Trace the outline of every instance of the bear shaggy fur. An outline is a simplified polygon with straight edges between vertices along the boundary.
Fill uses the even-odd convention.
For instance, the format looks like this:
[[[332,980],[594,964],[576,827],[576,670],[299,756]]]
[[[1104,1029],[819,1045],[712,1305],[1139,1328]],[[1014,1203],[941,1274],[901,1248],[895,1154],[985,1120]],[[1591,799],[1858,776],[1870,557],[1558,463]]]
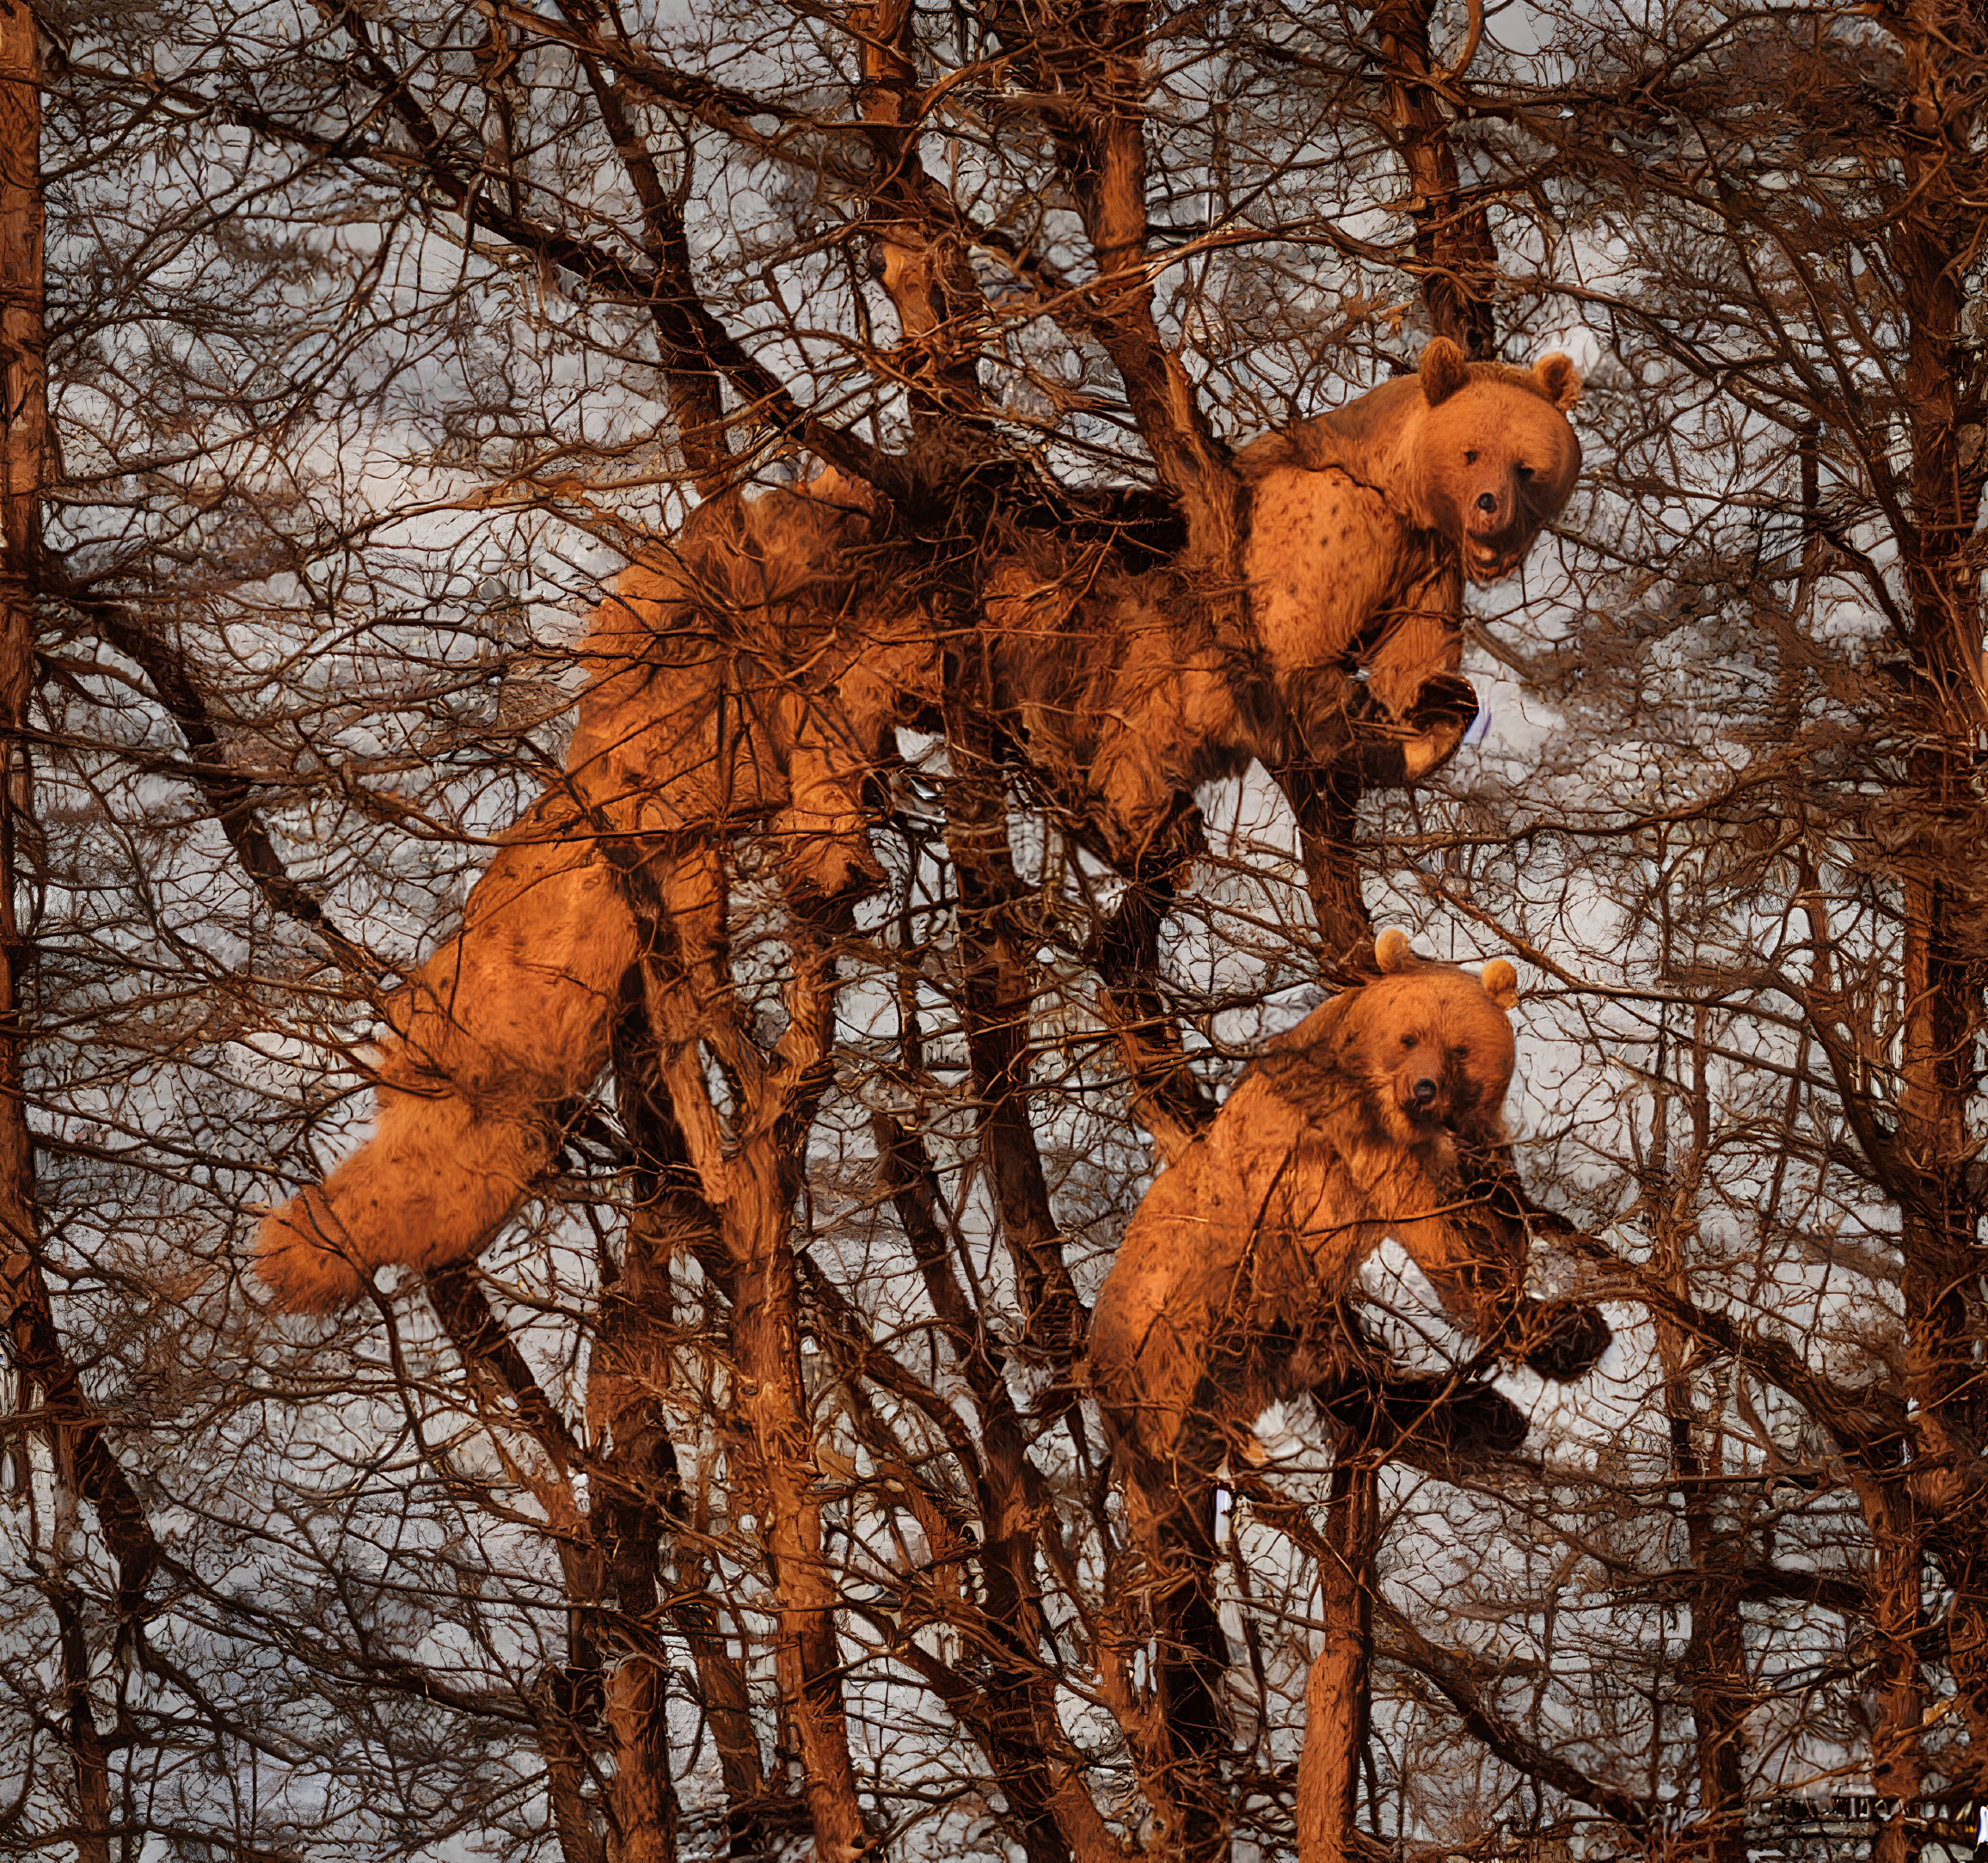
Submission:
[[[764,837],[789,901],[799,910],[857,897],[881,878],[867,833],[899,723],[941,717],[948,693],[982,711],[1034,769],[1040,794],[1081,839],[1128,873],[1170,848],[1198,784],[1259,759],[1279,775],[1355,759],[1366,782],[1414,781],[1455,750],[1475,708],[1460,667],[1463,574],[1496,575],[1516,563],[1571,488],[1580,450],[1563,415],[1580,384],[1564,356],[1528,371],[1473,363],[1441,339],[1426,349],[1420,372],[1242,452],[1236,465],[1249,499],[1242,601],[1224,600],[1190,565],[1126,545],[1117,527],[991,523],[973,567],[980,608],[964,623],[934,594],[942,577],[871,490],[830,471],[808,486],[702,507],[665,560],[630,568],[598,613],[583,650],[590,675],[563,780],[507,835],[451,938],[395,999],[375,1065],[378,1120],[367,1145],[261,1224],[257,1267],[280,1306],[326,1311],[351,1302],[379,1264],[433,1268],[473,1258],[556,1155],[564,1110],[598,1078],[641,938],[628,887],[663,898],[689,969],[716,939],[711,863],[743,831]]]
[[[1359,1264],[1390,1235],[1403,1246],[1463,1328],[1558,1380],[1583,1375],[1608,1346],[1609,1329],[1592,1309],[1563,1302],[1543,1306],[1522,1292],[1530,1239],[1523,1196],[1495,1181],[1508,1167],[1500,1113],[1514,1065],[1514,1043],[1506,1013],[1517,999],[1512,966],[1494,960],[1479,976],[1414,957],[1398,931],[1377,940],[1377,979],[1338,995],[1269,1047],[1247,1070],[1213,1123],[1142,1199],[1095,1306],[1088,1375],[1125,1461],[1134,1514],[1149,1525],[1198,1497],[1268,1402],[1310,1388],[1330,1398],[1347,1378],[1364,1379],[1371,1368],[1347,1308]],[[1500,1420],[1491,1447],[1517,1446]]]
[[[1266,1050],[1245,1073],[1210,1128],[1159,1178],[1137,1210],[1094,1308],[1088,1375],[1114,1441],[1157,1649],[1160,1710],[1190,1854],[1225,1854],[1220,1815],[1201,1772],[1224,1745],[1220,1687],[1230,1654],[1218,1607],[1212,1492],[1224,1457],[1247,1455],[1252,1423],[1272,1400],[1308,1390],[1318,1400],[1342,1446],[1399,1447],[1412,1459],[1442,1468],[1453,1455],[1515,1449],[1526,1434],[1524,1414],[1488,1383],[1400,1375],[1366,1337],[1351,1306],[1358,1266],[1390,1235],[1399,1240],[1433,1284],[1451,1315],[1482,1340],[1560,1380],[1581,1375],[1600,1357],[1611,1335],[1592,1308],[1534,1302],[1522,1292],[1531,1211],[1512,1175],[1500,1114],[1513,1069],[1514,971],[1500,959],[1477,976],[1412,957],[1405,936],[1390,931],[1375,943],[1379,978],[1339,995]]]
[[[562,780],[509,832],[467,903],[462,927],[389,1003],[390,1029],[374,1060],[377,1114],[373,1137],[328,1177],[265,1218],[257,1240],[257,1271],[283,1308],[331,1311],[356,1300],[372,1269],[386,1262],[433,1269],[474,1257],[555,1159],[566,1113],[605,1069],[613,1021],[643,947],[629,886],[664,903],[687,969],[716,941],[720,892],[709,876],[714,849],[747,829],[764,836],[786,897],[801,910],[863,893],[882,877],[868,840],[868,784],[891,756],[900,709],[937,684],[936,647],[922,612],[880,601],[874,502],[866,488],[826,474],[802,492],[775,491],[748,505],[704,507],[686,527],[670,561],[630,569],[598,613],[582,653],[590,677]]]
[[[1466,360],[1456,346],[1440,339],[1427,345],[1418,376],[1390,382],[1336,412],[1254,442],[1236,461],[1254,494],[1243,565],[1268,684],[1282,699],[1281,743],[1267,745],[1267,768],[1321,767],[1341,753],[1334,714],[1350,718],[1365,781],[1390,785],[1419,781],[1455,752],[1476,712],[1474,695],[1461,677],[1463,578],[1491,583],[1519,567],[1544,525],[1565,506],[1580,466],[1580,445],[1563,414],[1580,396],[1580,377],[1565,355],[1548,355],[1531,371]]]
[[[1279,779],[1352,762],[1366,787],[1418,781],[1454,753],[1476,713],[1475,696],[1461,675],[1463,579],[1493,580],[1515,568],[1570,494],[1581,457],[1564,412],[1579,398],[1580,377],[1568,357],[1550,354],[1531,370],[1468,361],[1452,342],[1428,344],[1418,374],[1393,381],[1332,413],[1251,443],[1235,459],[1248,499],[1238,627],[1190,564],[1139,573],[1108,548],[1043,533],[1003,537],[984,574],[985,688],[1003,723],[1080,835],[1123,872],[1161,843],[1199,785],[1260,762]]]

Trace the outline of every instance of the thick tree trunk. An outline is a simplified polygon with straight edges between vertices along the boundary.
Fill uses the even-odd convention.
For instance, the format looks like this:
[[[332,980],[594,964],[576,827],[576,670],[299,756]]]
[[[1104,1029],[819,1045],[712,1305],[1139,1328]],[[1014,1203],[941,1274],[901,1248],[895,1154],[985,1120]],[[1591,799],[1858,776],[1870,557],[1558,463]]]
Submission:
[[[58,1333],[42,1259],[32,1138],[26,1111],[24,994],[32,953],[18,915],[18,892],[37,843],[28,734],[42,572],[41,499],[52,452],[46,401],[43,206],[39,165],[42,87],[38,21],[25,0],[0,0],[0,1288],[19,1412],[40,1411],[52,1459],[59,1514],[89,1501],[117,1566],[121,1637],[133,1633],[157,1550],[149,1524]],[[62,1725],[73,1771],[76,1809],[75,1844],[80,1863],[110,1863],[109,1754],[91,1701],[92,1659],[83,1597],[64,1580],[51,1592],[60,1633],[65,1712]]]
[[[1244,504],[1226,447],[1217,438],[1179,353],[1165,343],[1157,321],[1148,255],[1147,162],[1144,132],[1150,80],[1146,60],[1150,9],[1144,0],[1093,0],[1054,12],[995,0],[985,15],[1018,70],[1029,82],[1082,218],[1096,272],[1085,298],[1089,332],[1108,352],[1123,383],[1126,401],[1163,483],[1176,495],[1188,526],[1188,555],[1199,575],[1214,577],[1213,587],[1236,589]]]
[[[793,973],[786,994],[788,1026],[769,1054],[734,1050],[741,1075],[729,1157],[716,1148],[716,1118],[700,1071],[668,1049],[695,1025],[673,1021],[697,1013],[666,980],[651,987],[649,1012],[678,1126],[697,1121],[709,1133],[689,1147],[706,1201],[719,1210],[726,1290],[730,1299],[734,1413],[743,1427],[742,1455],[773,1593],[776,1684],[799,1752],[815,1845],[822,1863],[850,1863],[869,1848],[850,1755],[837,1622],[840,1589],[827,1563],[813,1418],[801,1363],[802,1319],[792,1229],[809,1130],[832,1067],[836,975],[829,929],[793,923],[788,941]],[[724,1018],[734,1007],[721,998],[703,1006],[705,1018]]]
[[[1365,1458],[1341,1461],[1335,1470],[1325,1533],[1326,1548],[1317,1562],[1322,1628],[1321,1647],[1307,1676],[1305,1731],[1298,1776],[1296,1817],[1298,1863],[1344,1863],[1357,1854],[1355,1813],[1359,1764],[1367,1734],[1372,1645],[1373,1563],[1377,1547],[1379,1517],[1377,1466]]]
[[[858,42],[862,77],[859,101],[869,144],[872,172],[867,206],[882,283],[899,315],[902,341],[889,365],[905,382],[915,431],[950,422],[952,437],[964,439],[963,422],[977,421],[984,412],[978,350],[985,301],[960,241],[941,228],[951,203],[935,185],[920,158],[914,9],[910,0],[879,0],[851,8],[849,24]]]
[[[853,1863],[867,1846],[849,1746],[836,1623],[838,1589],[825,1560],[813,1427],[801,1375],[799,1290],[791,1243],[794,1162],[769,1134],[751,1144],[736,1162],[724,1216],[724,1235],[735,1265],[733,1345],[737,1408],[751,1443],[758,1528],[776,1593],[776,1674],[781,1698],[796,1735],[817,1848],[825,1863]]]
[[[1988,1529],[1981,1475],[1988,1426],[1977,1355],[1988,1316],[1978,1273],[1985,1198],[1970,1130],[1988,965],[1977,928],[1986,898],[1978,876],[1982,830],[1977,758],[1988,724],[1988,665],[1983,659],[1978,523],[1986,460],[1961,438],[1981,433],[1988,398],[1979,349],[1963,332],[1964,274],[1979,256],[1980,133],[1985,70],[1979,19],[1954,0],[1911,0],[1880,12],[1901,54],[1899,205],[1887,242],[1908,334],[1901,388],[1911,440],[1907,518],[1899,536],[1909,604],[1903,628],[1911,673],[1889,705],[1881,735],[1902,754],[1901,802],[1912,812],[1916,844],[1903,854],[1899,999],[1904,1008],[1895,1131],[1876,1165],[1901,1210],[1906,1394],[1913,1419],[1908,1470],[1872,1472],[1866,1511],[1875,1540],[1873,1603],[1880,1648],[1873,1784],[1885,1796],[1915,1794],[1925,1781],[1924,1559],[1938,1547],[1949,1584],[1975,1577],[1974,1551]],[[1957,1593],[1953,1601],[1954,1682],[1978,1719],[1987,1683],[1979,1639],[1967,1633],[1983,1614],[1982,1598]],[[1917,1848],[1900,1822],[1881,1835],[1878,1863],[1902,1863]]]
[[[1066,1364],[1083,1351],[1088,1320],[1064,1257],[1032,1118],[1029,1074],[1034,996],[1030,966],[1008,921],[1022,894],[1007,838],[1005,787],[999,765],[985,745],[986,723],[959,708],[949,720],[957,773],[948,788],[947,838],[957,878],[962,981],[960,1010],[977,1097],[976,1127],[1006,1241],[1017,1273],[1030,1343]]]
[[[1430,0],[1390,0],[1373,14],[1370,29],[1376,40],[1384,95],[1384,127],[1403,165],[1410,189],[1408,210],[1413,228],[1414,263],[1433,334],[1450,338],[1476,359],[1494,354],[1497,255],[1484,205],[1466,196],[1432,51]],[[1473,28],[1482,15],[1474,4]]]
[[[658,1080],[653,1041],[633,1036],[639,1017],[630,1016],[616,1044],[614,1064],[623,1122],[637,1151],[633,1202],[619,1273],[604,1292],[597,1343],[589,1376],[588,1411],[611,1459],[611,1479],[597,1486],[597,1531],[607,1537],[619,1609],[636,1626],[653,1619],[661,1590],[663,1615],[688,1643],[728,1804],[728,1827],[734,1851],[752,1854],[767,1848],[760,1815],[766,1787],[744,1673],[720,1633],[702,1552],[684,1527],[678,1463],[663,1404],[676,1376],[669,1340],[674,1303],[669,1263],[680,1253],[712,1261],[721,1250],[721,1221],[688,1182],[688,1160]],[[629,1658],[652,1671],[647,1680],[629,1675],[621,1699],[611,1695],[610,1716],[617,1732],[618,1768],[646,1770],[652,1782],[617,1805],[623,1843],[666,1821],[673,1833],[677,1811],[664,1733],[661,1653],[659,1645]],[[674,1575],[663,1572],[660,1553],[674,1529]]]

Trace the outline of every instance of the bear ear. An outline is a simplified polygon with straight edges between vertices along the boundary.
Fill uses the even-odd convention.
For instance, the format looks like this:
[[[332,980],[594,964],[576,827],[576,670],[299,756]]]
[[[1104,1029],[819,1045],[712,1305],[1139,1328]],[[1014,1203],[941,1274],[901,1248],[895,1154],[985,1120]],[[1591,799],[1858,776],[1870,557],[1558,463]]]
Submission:
[[[1432,339],[1421,354],[1419,373],[1420,383],[1427,403],[1433,408],[1467,385],[1470,380],[1469,365],[1463,351],[1451,340],[1440,336]]]
[[[1508,960],[1499,959],[1486,964],[1480,973],[1480,981],[1485,993],[1500,1009],[1509,1012],[1516,1007],[1518,997],[1518,978],[1515,968]]]
[[[1374,956],[1377,968],[1384,974],[1397,973],[1408,968],[1411,958],[1410,943],[1408,935],[1398,928],[1390,928],[1379,934],[1375,941]]]
[[[1557,408],[1564,411],[1572,408],[1579,400],[1582,386],[1581,377],[1570,359],[1563,353],[1555,352],[1542,358],[1534,369],[1534,379],[1541,392]]]

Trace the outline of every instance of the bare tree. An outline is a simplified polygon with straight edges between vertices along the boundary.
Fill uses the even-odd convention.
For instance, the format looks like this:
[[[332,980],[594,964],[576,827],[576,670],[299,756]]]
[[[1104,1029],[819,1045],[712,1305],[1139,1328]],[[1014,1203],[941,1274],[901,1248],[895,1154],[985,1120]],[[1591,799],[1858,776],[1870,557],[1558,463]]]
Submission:
[[[0,260],[7,380],[0,1106],[12,1396],[0,1830],[22,1854],[432,1854],[457,1840],[525,1857],[1218,1854],[1743,1853],[1761,1800],[1847,1788],[1904,1799],[1978,1792],[1980,1679],[1981,732],[1979,33],[1959,13],[1338,11],[1098,6],[633,12],[600,4],[273,15],[161,4],[0,15]],[[747,535],[751,499],[826,465],[888,507],[893,562],[948,626],[943,683],[864,789],[869,896],[801,898],[765,812],[739,806],[668,853],[614,821],[597,831],[640,957],[613,1008],[606,1078],[561,1100],[535,1198],[479,1259],[378,1287],[342,1320],[279,1318],[242,1269],[258,1216],[363,1137],[377,1038],[513,824],[558,788],[582,619],[623,572]],[[1106,1439],[1080,1386],[1088,1307],[1154,1168],[1205,1125],[1252,1051],[1339,983],[1376,922],[1458,959],[1512,954],[1528,977],[1514,1110],[1543,1290],[1605,1293],[1620,1343],[1574,1396],[1506,1381],[1533,1425],[1518,1454],[1459,1458],[1354,1388],[1265,1416],[1211,1523],[1208,1713],[1167,1725],[1168,1616],[1142,1588]],[[1136,859],[1108,846],[987,692],[989,537],[1038,539],[1221,637],[1242,610],[1249,499],[1233,449],[1410,370],[1431,336],[1489,358],[1570,347],[1586,372],[1584,490],[1525,576],[1468,597],[1478,739],[1412,793],[1301,757],[1205,787]],[[1362,1325],[1405,1373],[1460,1390],[1490,1370],[1391,1257],[1368,1280]],[[792,671],[728,639],[741,717],[776,706]],[[1881,1823],[1886,1863],[1924,1836],[1905,1815]]]

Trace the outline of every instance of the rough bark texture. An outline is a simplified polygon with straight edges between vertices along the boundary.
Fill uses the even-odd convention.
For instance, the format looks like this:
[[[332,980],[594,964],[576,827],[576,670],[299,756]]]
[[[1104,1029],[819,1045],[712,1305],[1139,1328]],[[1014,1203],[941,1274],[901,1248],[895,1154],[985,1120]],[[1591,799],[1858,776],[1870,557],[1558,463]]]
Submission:
[[[1335,1467],[1318,1573],[1322,1632],[1320,1647],[1309,1671],[1305,1692],[1305,1731],[1297,1782],[1296,1826],[1299,1863],[1344,1863],[1359,1854],[1353,1840],[1359,1760],[1367,1733],[1372,1644],[1373,1564],[1379,1535],[1378,1469],[1372,1458],[1354,1454]]]
[[[1015,1264],[1030,1339],[1044,1351],[1073,1354],[1081,1349],[1088,1317],[1072,1284],[1051,1204],[1030,1105],[1033,1001],[1032,974],[1011,920],[1023,898],[1008,843],[1004,787],[990,760],[967,747],[985,736],[962,715],[956,732],[966,766],[953,787],[947,837],[959,880],[960,935],[964,959],[960,1010],[973,1069],[981,1150],[991,1176],[1003,1237]]]
[[[158,1550],[150,1524],[55,1324],[36,1198],[34,1139],[28,1123],[27,996],[33,959],[31,934],[20,919],[20,889],[30,876],[38,843],[28,734],[43,578],[42,498],[50,463],[44,319],[44,217],[40,168],[42,72],[38,21],[25,0],[0,4],[0,1285],[17,1411],[35,1414],[52,1462],[58,1517],[88,1501],[117,1566],[120,1644],[136,1635]],[[59,1736],[68,1746],[75,1793],[74,1843],[80,1863],[109,1863],[111,1847],[110,1742],[92,1702],[93,1660],[82,1592],[58,1569],[46,1590],[60,1634],[64,1710]]]
[[[1429,34],[1433,9],[1427,0],[1391,0],[1375,12],[1371,23],[1384,94],[1384,127],[1404,168],[1409,188],[1408,210],[1414,229],[1414,266],[1432,328],[1475,357],[1487,358],[1496,352],[1495,303],[1499,262],[1484,204],[1464,187],[1445,101],[1467,58],[1453,75],[1437,70]],[[1474,12],[1471,50],[1482,16]]]
[[[942,434],[964,455],[975,450],[963,430],[978,426],[984,415],[975,321],[987,309],[964,247],[948,225],[950,204],[926,170],[917,147],[920,130],[914,10],[910,0],[881,0],[881,3],[851,7],[849,28],[857,41],[862,76],[858,98],[870,155],[868,216],[876,240],[875,267],[899,317],[900,341],[888,360],[909,392],[914,432]]]
[[[1902,1216],[1907,1395],[1915,1414],[1909,1472],[1869,1477],[1879,1703],[1871,1772],[1880,1793],[1908,1797],[1925,1789],[1924,1578],[1927,1554],[1943,1541],[1956,1578],[1970,1569],[1965,1542],[1988,1528],[1981,1472],[1988,1429],[1977,1359],[1985,1315],[1977,1274],[1985,1199],[1968,1117],[1975,1100],[1988,959],[1977,929],[1984,901],[1971,860],[1981,846],[1978,748],[1988,723],[1988,666],[1983,659],[1978,519],[1987,464],[1977,438],[1988,412],[1988,384],[1979,346],[1962,330],[1963,275],[1981,253],[1979,136],[1988,92],[1978,17],[1949,0],[1917,0],[1881,14],[1904,59],[1899,89],[1911,129],[1896,138],[1900,176],[1889,253],[1909,333],[1901,386],[1911,444],[1900,549],[1910,605],[1901,633],[1910,666],[1890,723],[1917,818],[1917,842],[1905,859],[1900,992],[1905,1008],[1894,1137],[1879,1163]],[[1903,1863],[1917,1845],[1899,1819],[1881,1833],[1879,1863]],[[1965,1639],[1954,1679],[1968,1698],[1982,1692],[1979,1649]]]

